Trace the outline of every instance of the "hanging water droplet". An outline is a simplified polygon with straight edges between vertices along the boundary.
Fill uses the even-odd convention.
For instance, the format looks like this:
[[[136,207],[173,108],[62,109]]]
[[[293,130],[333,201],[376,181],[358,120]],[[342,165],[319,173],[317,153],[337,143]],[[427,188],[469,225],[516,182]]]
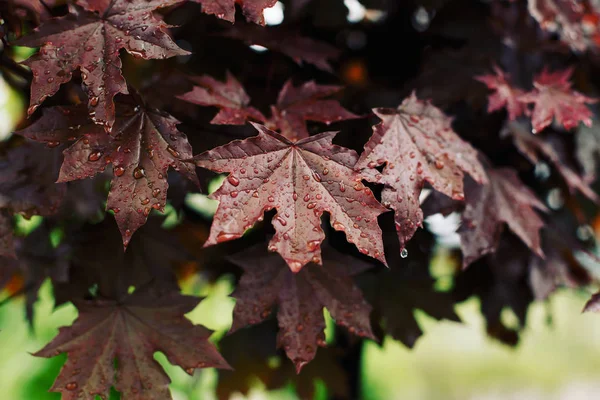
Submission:
[[[407,258],[408,256],[408,250],[405,248],[403,248],[400,253],[400,256],[403,258]]]

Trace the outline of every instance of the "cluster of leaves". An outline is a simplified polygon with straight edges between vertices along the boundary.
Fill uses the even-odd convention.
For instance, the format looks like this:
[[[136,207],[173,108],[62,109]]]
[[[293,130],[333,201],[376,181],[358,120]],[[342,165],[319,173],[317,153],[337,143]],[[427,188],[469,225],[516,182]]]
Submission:
[[[594,113],[600,9],[593,1],[499,0],[473,6],[465,0],[391,2],[363,1],[370,9],[359,24],[345,21],[343,1],[286,0],[283,26],[265,27],[264,11],[278,3],[273,0],[87,0],[67,1],[7,0],[0,5],[2,49],[0,68],[6,81],[29,97],[28,118],[10,139],[0,143],[0,285],[21,278],[30,317],[40,284],[50,277],[58,305],[72,301],[80,317],[35,355],[48,358],[65,352],[69,357],[52,389],[67,399],[108,398],[112,386],[126,399],[169,399],[168,378],[152,356],[157,350],[192,376],[197,368],[220,367],[219,397],[248,389],[248,375],[258,376],[269,388],[292,382],[308,397],[315,377],[324,380],[335,396],[355,397],[362,340],[380,340],[387,334],[411,347],[422,333],[412,312],[418,308],[437,318],[460,322],[453,305],[472,296],[479,296],[489,335],[511,345],[518,341],[518,328],[505,325],[501,311],[511,308],[523,326],[531,301],[546,298],[556,287],[585,287],[597,279],[575,256],[590,252],[599,197],[593,189],[600,150],[600,133]],[[237,277],[231,334],[219,342],[224,358],[208,340],[211,331],[184,318],[201,299],[182,295],[178,283],[190,266],[208,280],[231,274]],[[460,213],[460,248],[449,260],[453,287],[440,291],[427,266],[443,245],[423,227],[426,216]],[[194,211],[185,199],[214,177],[211,172],[225,175],[222,185],[210,196],[219,204],[211,221]],[[401,64],[390,58],[388,43],[412,36]],[[41,224],[27,236],[17,229],[16,220],[41,215]],[[169,205],[179,217],[177,229],[165,229],[160,214]],[[325,309],[340,328],[327,350]],[[270,366],[269,359],[284,353],[295,365]],[[39,48],[22,63],[16,62],[24,47]],[[599,310],[600,295],[595,295],[585,310]],[[343,132],[325,131],[324,125],[335,124]],[[257,52],[247,45],[260,45],[271,51]]]

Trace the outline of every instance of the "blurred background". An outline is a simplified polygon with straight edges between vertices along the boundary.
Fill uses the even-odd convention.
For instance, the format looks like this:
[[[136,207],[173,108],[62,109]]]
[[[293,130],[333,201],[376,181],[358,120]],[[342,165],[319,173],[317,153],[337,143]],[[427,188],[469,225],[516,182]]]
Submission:
[[[463,322],[438,321],[416,308],[412,312],[424,334],[411,350],[400,342],[386,337],[382,343],[366,341],[360,349],[360,391],[362,399],[463,400],[524,399],[531,400],[572,400],[600,398],[600,317],[593,314],[581,314],[581,310],[591,294],[588,290],[558,290],[546,300],[532,303],[517,346],[511,347],[489,337],[479,298],[472,297],[456,305],[455,311]],[[60,394],[47,392],[65,360],[65,355],[49,359],[37,358],[31,355],[51,340],[61,326],[68,325],[78,316],[73,305],[54,306],[51,283],[47,280],[41,287],[32,324],[28,322],[24,312],[25,300],[22,296],[10,297],[23,286],[16,277],[5,289],[0,299],[8,299],[0,307],[0,398],[11,400],[33,400],[60,399]],[[199,275],[191,274],[181,280],[184,293],[205,297],[198,307],[187,316],[195,323],[204,325],[215,331],[211,339],[217,346],[231,325],[233,276],[224,275],[215,282],[204,281]],[[191,378],[182,370],[169,364],[161,353],[154,356],[162,364],[172,381],[171,390],[175,400],[218,399],[217,372],[211,369],[199,370]],[[438,237],[436,256],[429,268],[439,283],[438,291],[448,290],[443,278],[455,263],[451,250],[456,247],[456,218],[429,218],[428,226]],[[24,117],[26,101],[0,77],[0,140],[7,139],[15,127]],[[231,399],[294,399],[302,397],[293,383],[270,392],[258,378],[245,383],[250,387],[249,394],[233,393]],[[348,21],[377,20],[381,15],[367,15],[368,11],[358,1],[345,0]],[[212,215],[216,205],[204,195],[194,194],[186,198],[187,205],[202,215]],[[335,389],[320,380],[312,382],[301,381],[303,385],[314,385],[314,398],[328,399]],[[269,25],[278,25],[283,19],[283,6],[279,3],[264,14]],[[413,24],[417,27],[428,24],[431,17],[424,9],[415,11]],[[502,313],[503,325],[517,327],[519,323],[513,312],[507,309]],[[35,217],[31,221],[21,220],[18,227],[24,233],[39,221]],[[346,74],[347,80],[362,72],[349,64]],[[587,234],[597,237],[598,231],[586,225]],[[21,59],[27,58],[33,49],[22,49]],[[285,359],[272,359],[273,366],[291,361]],[[590,271],[598,267],[593,261],[586,260]],[[332,336],[333,324],[328,325],[328,341]],[[119,399],[118,394],[114,393],[110,400]],[[254,45],[256,52],[265,50]]]

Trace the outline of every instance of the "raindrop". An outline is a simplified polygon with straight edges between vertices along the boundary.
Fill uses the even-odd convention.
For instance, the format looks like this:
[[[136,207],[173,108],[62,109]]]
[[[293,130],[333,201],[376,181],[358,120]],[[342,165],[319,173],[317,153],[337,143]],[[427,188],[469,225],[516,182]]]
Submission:
[[[594,236],[594,231],[593,229],[590,225],[586,224],[578,227],[576,231],[577,237],[582,241],[587,241],[593,238]]]
[[[118,166],[114,168],[114,172],[115,176],[119,177],[123,175],[125,171],[124,167]]]
[[[88,160],[93,162],[94,161],[98,161],[101,157],[102,156],[102,152],[98,151],[94,151],[96,152],[92,152],[88,157]]]
[[[133,175],[135,179],[140,179],[145,176],[145,171],[143,167],[142,167],[139,166],[134,169]]]
[[[180,157],[180,153],[172,147],[168,145],[167,150],[173,157],[178,158]]]
[[[66,389],[71,391],[76,389],[78,388],[78,384],[75,382],[71,382],[66,384]]]
[[[157,188],[153,190],[152,193],[153,197],[157,198],[156,197],[161,193],[161,190]]]
[[[400,256],[403,258],[407,258],[408,256],[408,250],[405,248],[404,247],[401,251]]]
[[[235,176],[231,175],[229,175],[227,178],[228,182],[232,185],[236,187],[240,184],[239,178],[238,180]]]

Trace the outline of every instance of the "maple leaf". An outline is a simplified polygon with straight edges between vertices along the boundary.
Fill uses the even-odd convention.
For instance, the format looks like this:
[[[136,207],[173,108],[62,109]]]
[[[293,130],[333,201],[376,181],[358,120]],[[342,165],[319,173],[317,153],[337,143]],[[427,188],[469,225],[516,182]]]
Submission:
[[[12,220],[12,216],[5,210],[0,210],[0,257],[15,257],[13,237],[12,230],[13,232]]]
[[[302,35],[298,32],[290,30],[286,27],[273,27],[261,28],[250,25],[237,25],[223,34],[223,36],[243,41],[249,45],[260,45],[272,51],[279,52],[292,59],[296,64],[301,65],[305,63],[313,65],[317,68],[329,72],[333,73],[333,68],[327,60],[334,60],[340,57],[341,51],[327,43],[322,41],[317,41],[313,39]]]
[[[82,106],[66,107],[54,107],[45,109],[42,117],[33,124],[17,133],[34,140],[48,143],[53,146],[75,140],[75,143],[64,151],[65,158],[60,171],[58,182],[64,182],[91,177],[103,171],[110,162],[113,166],[113,178],[107,201],[107,208],[113,211],[123,237],[123,242],[126,247],[133,233],[144,224],[152,208],[162,211],[166,203],[167,184],[167,171],[171,166],[193,182],[199,184],[192,164],[180,161],[192,157],[192,150],[185,135],[178,131],[176,127],[179,121],[169,115],[136,103],[132,104],[123,102],[118,104],[115,125],[111,135],[106,134],[102,128],[88,119],[85,110]]]
[[[474,296],[480,297],[480,309],[486,321],[487,333],[492,337],[506,344],[514,346],[519,342],[519,332],[525,325],[529,305],[533,302],[534,298],[529,279],[529,267],[531,252],[521,241],[512,234],[504,233],[498,245],[496,252],[485,256],[478,260],[469,268],[461,272],[455,279],[453,294],[458,303]],[[506,326],[501,317],[502,313],[505,308],[512,309],[518,320],[517,330]]]
[[[397,109],[379,108],[372,110],[383,121],[373,128],[373,134],[365,146],[365,150],[356,165],[371,181],[385,184],[382,194],[382,203],[394,209],[396,226],[401,247],[411,238],[418,227],[422,226],[423,214],[419,202],[419,195],[425,182],[429,182],[434,189],[452,198],[459,200],[464,199],[463,186],[464,171],[480,182],[485,182],[486,178],[483,168],[477,158],[477,152],[468,143],[463,141],[451,128],[452,119],[430,103],[418,100],[414,92]],[[385,164],[383,171],[380,175],[375,168]]]
[[[147,59],[156,58],[165,58],[189,53],[179,48],[168,35],[165,29],[167,25],[151,16],[156,8],[175,4],[181,0],[166,0],[134,1],[120,0],[110,1],[86,0],[78,2],[83,8],[75,5],[70,6],[70,13],[63,17],[55,18],[44,23],[31,34],[16,41],[17,45],[31,47],[41,46],[40,51],[24,62],[32,69],[34,77],[31,86],[31,105],[27,113],[31,115],[46,98],[55,94],[61,85],[71,80],[73,72],[79,68],[81,72],[82,80],[88,92],[88,105],[90,114],[97,123],[104,124],[110,131],[115,119],[114,96],[119,93],[127,94],[128,90],[124,78],[121,73],[121,61],[119,57],[119,49],[125,49],[135,56]]]
[[[298,87],[294,87],[292,81],[288,80],[279,92],[277,104],[271,106],[272,116],[268,119],[253,107],[249,107],[250,99],[242,86],[228,71],[225,84],[207,76],[193,79],[201,86],[195,86],[193,90],[178,97],[189,102],[205,106],[218,106],[220,110],[210,123],[215,124],[243,125],[248,121],[262,122],[270,129],[278,131],[284,136],[291,140],[297,140],[310,136],[306,127],[306,121],[315,121],[329,124],[335,122],[360,117],[343,108],[337,100],[327,100],[322,98],[330,96],[342,90],[342,86],[328,85],[319,85],[312,81],[307,82]]]
[[[278,0],[191,0],[202,5],[202,12],[214,15],[221,19],[223,19],[233,23],[235,22],[235,5],[239,4],[246,19],[251,22],[265,26],[265,22],[263,13],[266,8],[272,8]]]
[[[598,24],[600,20],[597,4],[586,0],[575,2],[568,0],[528,0],[528,9],[530,13],[539,23],[541,28],[551,33],[558,32],[561,40],[570,46],[573,50],[581,52],[589,48],[597,48],[600,41],[600,32],[598,29]]]
[[[510,82],[510,77],[501,69],[497,66],[493,66],[495,75],[484,75],[476,76],[475,79],[485,84],[490,89],[496,91],[488,97],[488,113],[490,113],[506,107],[508,114],[510,120],[514,120],[518,117],[526,112],[526,105],[520,101],[520,97],[524,94],[524,91],[513,86]]]
[[[222,353],[234,370],[219,370],[216,394],[219,399],[228,400],[235,392],[247,395],[255,387],[257,378],[264,384],[267,391],[293,386],[300,399],[315,399],[317,382],[323,382],[327,388],[329,396],[337,398],[351,398],[348,382],[350,378],[341,361],[343,353],[339,347],[329,347],[320,349],[315,358],[303,368],[301,374],[297,374],[293,363],[283,362],[277,366],[273,366],[273,359],[280,359],[280,355],[273,345],[276,340],[277,324],[273,319],[264,323],[243,329],[225,337],[219,342]]]
[[[356,245],[360,251],[385,263],[381,233],[376,217],[386,210],[377,201],[370,190],[362,184],[360,175],[352,169],[358,157],[353,150],[333,145],[332,140],[336,133],[326,132],[295,142],[258,124],[253,124],[258,131],[259,135],[242,141],[237,140],[194,157],[196,165],[218,172],[229,172],[221,187],[210,196],[219,202],[206,246],[238,238],[257,221],[261,220],[265,211],[276,208],[278,212],[271,221],[277,232],[269,243],[269,250],[279,252],[293,271],[297,272],[310,261],[321,263],[320,245],[324,238],[321,222],[322,212],[329,212],[333,229],[345,232],[348,241]]]
[[[48,216],[56,213],[64,198],[66,190],[65,185],[54,183],[58,174],[58,161],[56,151],[50,150],[38,144],[28,143],[8,150],[0,160],[0,256],[14,257],[14,250],[12,232],[12,214],[19,213],[28,218],[33,215],[39,215]]]
[[[227,72],[226,77],[226,81],[222,83],[207,75],[191,79],[200,86],[195,86],[191,91],[177,97],[188,102],[204,106],[215,106],[221,109],[211,122],[212,124],[243,125],[249,120],[263,122],[267,119],[257,109],[249,106],[250,98],[245,91],[243,87],[231,73]]]
[[[545,68],[534,79],[534,90],[519,97],[521,102],[534,103],[534,107],[532,117],[532,122],[535,132],[539,132],[551,124],[554,119],[567,130],[577,127],[580,121],[589,126],[590,126],[592,113],[585,105],[587,103],[593,103],[598,100],[586,96],[572,89],[570,79],[573,72],[573,68],[568,68],[562,71],[550,72]]]
[[[599,202],[598,196],[580,176],[578,173],[568,166],[552,143],[546,141],[537,135],[532,135],[523,123],[515,122],[508,122],[500,134],[503,136],[511,135],[515,145],[521,154],[523,154],[532,164],[538,164],[541,159],[540,155],[550,161],[562,176],[570,191],[578,190],[592,201]]]
[[[504,223],[530,248],[541,257],[543,257],[539,233],[539,229],[545,224],[533,209],[548,211],[544,204],[539,201],[531,190],[520,181],[515,171],[508,168],[491,169],[487,170],[489,182],[485,185],[478,185],[470,182],[466,185],[465,196],[466,207],[462,215],[463,223],[459,231],[461,238],[461,247],[463,254],[463,269],[477,259],[486,254],[496,251]]]
[[[284,136],[292,140],[302,139],[310,136],[306,127],[306,121],[316,121],[328,124],[335,122],[359,117],[343,108],[337,100],[323,100],[323,98],[339,92],[343,87],[331,85],[318,85],[313,81],[307,82],[298,87],[294,87],[292,81],[288,80],[281,89],[278,97],[277,104],[271,107],[272,116],[266,124],[269,128],[277,130]]]
[[[273,307],[278,304],[277,317],[280,329],[277,340],[278,347],[283,347],[287,355],[294,363],[298,372],[315,357],[317,346],[325,346],[323,307],[327,308],[338,325],[347,327],[350,332],[363,337],[374,338],[370,328],[369,315],[371,308],[364,300],[360,290],[353,284],[351,276],[365,269],[364,264],[354,264],[352,257],[324,249],[327,262],[325,266],[310,264],[295,274],[287,267],[279,255],[268,253],[263,246],[256,246],[246,251],[231,257],[231,261],[242,268],[245,272],[232,296],[237,299],[233,314],[232,332],[248,325],[259,323],[269,316]]]
[[[61,392],[64,400],[85,399],[93,400],[97,395],[108,399],[111,385],[122,393],[123,398],[132,400],[171,399],[168,387],[170,380],[154,359],[154,352],[159,351],[164,352],[169,362],[180,366],[191,376],[195,369],[208,367],[229,368],[227,363],[207,339],[212,332],[201,326],[195,326],[183,316],[195,308],[200,299],[172,292],[161,293],[147,287],[139,289],[121,301],[100,299],[88,301],[74,301],[80,315],[72,326],[60,329],[58,336],[34,355],[48,358],[67,352],[68,358],[50,391]],[[118,365],[115,372],[115,360]]]

